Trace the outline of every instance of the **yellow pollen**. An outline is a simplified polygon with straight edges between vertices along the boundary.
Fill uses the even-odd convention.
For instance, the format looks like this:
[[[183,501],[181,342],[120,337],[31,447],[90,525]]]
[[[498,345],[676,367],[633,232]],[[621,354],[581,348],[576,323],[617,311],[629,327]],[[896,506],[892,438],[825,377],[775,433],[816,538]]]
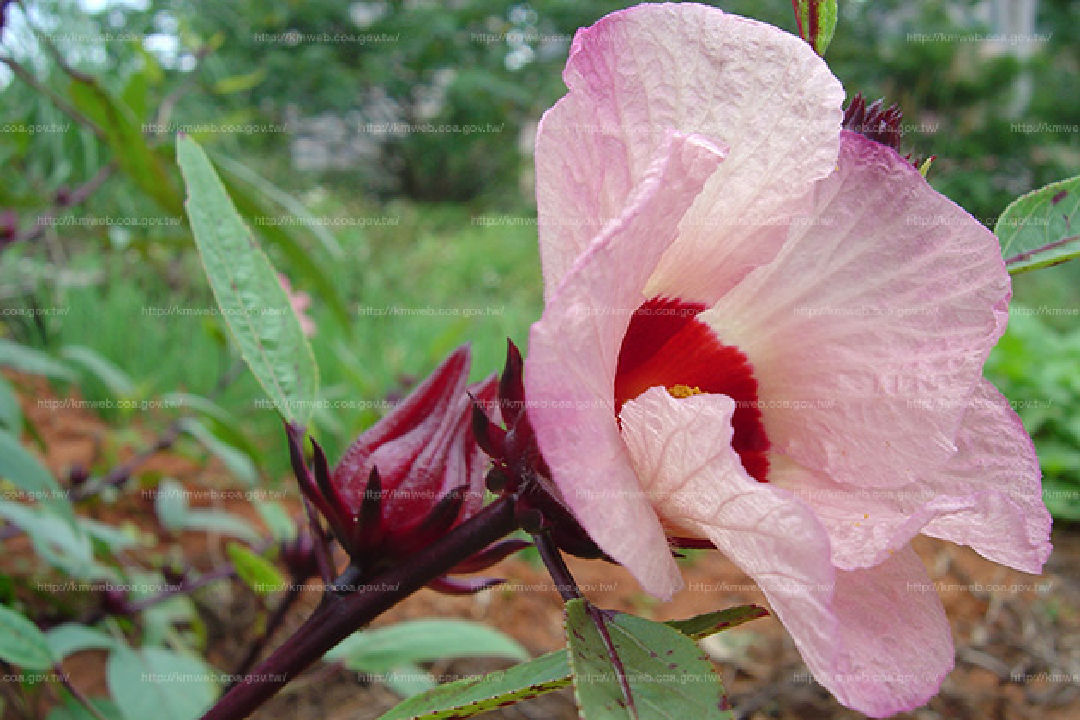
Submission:
[[[667,388],[670,395],[677,399],[687,398],[698,394],[702,394],[702,390],[697,387],[693,387],[681,384],[677,384],[668,388]]]

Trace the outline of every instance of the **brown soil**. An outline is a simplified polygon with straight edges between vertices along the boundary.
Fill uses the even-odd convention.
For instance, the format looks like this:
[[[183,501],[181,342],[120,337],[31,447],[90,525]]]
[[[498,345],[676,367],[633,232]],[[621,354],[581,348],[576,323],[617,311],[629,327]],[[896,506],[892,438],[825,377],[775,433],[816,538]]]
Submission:
[[[925,707],[901,718],[990,718],[1061,720],[1080,717],[1080,532],[1076,526],[1059,525],[1053,532],[1054,551],[1042,577],[1035,577],[990,563],[966,548],[922,538],[914,544],[940,588],[957,647],[957,665],[937,696]],[[720,670],[738,718],[858,718],[810,680],[784,627],[769,616],[715,637],[705,645]],[[533,653],[543,653],[563,645],[560,600],[544,570],[520,558],[511,558],[489,572],[509,581],[501,587],[466,597],[452,597],[425,590],[406,600],[376,624],[423,617],[458,617],[487,622],[515,637]],[[624,570],[601,562],[571,561],[570,566],[587,596],[598,605],[661,619],[682,617],[764,599],[747,578],[717,553],[697,552],[683,564],[688,587],[670,603],[660,605],[643,594]],[[322,664],[308,670],[253,716],[262,720],[292,719],[361,720],[377,717],[397,701],[389,690],[336,666]],[[24,410],[37,427],[47,447],[45,463],[61,479],[75,466],[103,468],[140,450],[138,433],[130,443],[117,443],[115,432],[91,412],[76,409],[50,410],[27,399]],[[225,673],[232,671],[265,621],[268,605],[237,582],[217,582],[194,595],[207,632],[206,658]],[[113,503],[91,502],[88,513],[110,523],[131,522],[159,539],[156,547],[138,554],[143,561],[178,554],[203,571],[222,561],[222,542],[199,533],[163,534],[154,518],[152,493],[130,489]],[[228,487],[228,476],[218,465],[165,451],[144,467],[142,473],[178,478],[191,489]],[[575,719],[572,695],[566,690],[482,716],[495,718]],[[106,693],[102,654],[85,651],[64,662],[75,684],[92,696]],[[505,662],[473,660],[434,663],[427,669],[445,680],[504,667]],[[33,562],[24,538],[6,540],[0,571],[25,574]],[[288,616],[275,642],[299,625],[318,600],[313,593],[302,598]],[[17,377],[25,398],[48,397],[48,387],[32,378]],[[245,500],[216,500],[214,505],[253,519],[254,511]],[[295,494],[285,500],[297,508]]]

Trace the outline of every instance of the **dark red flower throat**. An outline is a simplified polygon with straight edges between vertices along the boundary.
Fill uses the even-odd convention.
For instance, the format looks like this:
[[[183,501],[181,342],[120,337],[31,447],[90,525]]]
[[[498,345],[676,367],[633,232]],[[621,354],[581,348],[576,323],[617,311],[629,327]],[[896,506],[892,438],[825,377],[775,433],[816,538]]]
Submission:
[[[758,386],[747,358],[738,348],[722,344],[711,329],[695,317],[705,309],[704,305],[665,298],[655,298],[646,302],[634,312],[620,350],[615,379],[615,411],[617,416],[625,402],[656,386],[666,387],[673,394],[713,393],[727,395],[735,401],[733,446],[748,473],[761,482],[767,482],[769,441],[764,428],[758,402]]]

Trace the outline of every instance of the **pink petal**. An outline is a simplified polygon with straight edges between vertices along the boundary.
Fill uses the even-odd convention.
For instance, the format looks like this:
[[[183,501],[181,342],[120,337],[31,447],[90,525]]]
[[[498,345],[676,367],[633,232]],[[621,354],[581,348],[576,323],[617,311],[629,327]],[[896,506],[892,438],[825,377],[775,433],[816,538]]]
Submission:
[[[753,267],[772,258],[785,237],[779,222],[799,210],[793,204],[813,180],[826,176],[835,164],[843,91],[822,60],[800,39],[771,26],[700,5],[643,5],[608,15],[576,35],[563,77],[570,92],[545,114],[538,132],[536,151],[539,227],[546,291],[548,295],[605,224],[620,215],[632,191],[642,179],[669,129],[701,134],[731,149],[733,165],[722,165],[682,225],[681,236],[650,285],[649,295],[672,294],[690,300],[712,301]]]
[[[764,425],[775,450],[839,482],[864,487],[896,487],[931,476],[956,452],[955,439],[967,401],[980,379],[983,362],[1004,328],[1011,285],[994,236],[967,213],[932,189],[914,168],[889,148],[844,131],[837,171],[813,189],[815,211],[809,222],[792,225],[788,242],[772,264],[759,268],[699,318],[715,329],[722,343],[738,346],[748,357],[758,378]]]
[[[541,451],[566,502],[595,541],[615,560],[637,566],[643,586],[659,596],[670,596],[682,582],[667,548],[663,531],[646,498],[642,497],[619,433],[614,414],[614,376],[619,350],[632,313],[646,298],[641,291],[660,256],[674,239],[677,222],[724,156],[720,150],[700,137],[672,133],[618,221],[608,226],[550,294],[542,319],[532,327],[525,376],[528,410]]]
[[[922,530],[924,534],[968,545],[990,560],[1032,573],[1040,572],[1052,549],[1049,540],[1051,517],[1042,500],[1041,472],[1032,442],[1009,403],[989,382],[984,381],[978,385],[965,415],[957,441],[959,452],[951,459],[939,481],[930,483],[942,493],[968,493],[970,506],[961,511],[939,515]]]
[[[676,400],[665,388],[654,387],[625,404],[621,413],[622,434],[637,473],[642,492],[650,498],[661,518],[672,530],[706,536],[726,555],[755,578],[767,595],[797,599],[814,609],[823,643],[832,632],[826,610],[831,591],[833,569],[829,561],[829,539],[811,510],[790,492],[768,483],[761,483],[747,474],[731,444],[734,401],[724,395],[702,394]],[[634,573],[632,562],[626,566]]]
[[[1031,442],[1010,405],[989,383],[983,380],[968,404],[957,440],[958,452],[937,472],[917,482],[898,488],[855,488],[833,482],[784,458],[772,458],[771,481],[791,490],[813,508],[827,528],[832,541],[833,561],[838,567],[852,569],[876,565],[920,532],[969,546],[992,561],[1037,574],[1051,551],[1049,536],[1051,519],[1042,501],[1039,465]]]
[[[874,568],[851,572],[835,570],[829,560],[829,538],[809,507],[785,489],[757,482],[744,472],[730,444],[733,401],[720,395],[698,395],[676,401],[664,388],[653,388],[625,405],[621,415],[624,437],[644,490],[668,525],[702,533],[759,584],[778,618],[789,631],[813,675],[843,703],[869,715],[882,716],[921,705],[935,692],[954,662],[950,630],[937,594],[916,554],[905,547]]]
[[[800,616],[798,626],[785,622],[816,679],[844,704],[872,717],[885,717],[923,705],[938,691],[944,678],[954,666],[954,650],[950,627],[935,586],[930,580],[920,558],[910,547],[905,547],[878,566],[862,570],[837,572],[833,610],[838,620],[838,634],[830,640],[842,653],[832,666],[818,666],[810,660],[817,657],[799,642],[803,632],[816,639],[816,628],[804,628],[805,619]]]

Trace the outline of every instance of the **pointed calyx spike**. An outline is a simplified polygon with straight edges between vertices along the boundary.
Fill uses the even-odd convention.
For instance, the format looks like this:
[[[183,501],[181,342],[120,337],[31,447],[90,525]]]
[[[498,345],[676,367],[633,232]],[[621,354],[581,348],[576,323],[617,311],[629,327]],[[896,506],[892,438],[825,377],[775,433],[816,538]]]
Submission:
[[[860,134],[867,138],[898,151],[903,138],[902,111],[896,103],[885,108],[884,99],[879,99],[868,105],[861,93],[857,93],[845,109],[842,124],[844,129]],[[924,158],[909,153],[904,156],[925,177],[935,156]]]
[[[883,99],[879,99],[868,105],[861,93],[857,93],[845,110],[842,124],[843,128],[860,134],[879,143],[898,150],[902,137],[902,128],[901,123],[903,115],[898,105],[894,104],[886,108]]]
[[[581,557],[600,558],[605,556],[575,519],[550,479],[550,471],[542,457],[528,416],[523,377],[523,363],[520,350],[508,339],[506,362],[499,383],[498,399],[493,405],[501,417],[504,427],[494,423],[480,403],[474,403],[472,426],[477,442],[492,459],[493,467],[486,475],[486,486],[491,492],[515,497],[516,518],[532,533],[549,533],[553,542],[562,550]]]

